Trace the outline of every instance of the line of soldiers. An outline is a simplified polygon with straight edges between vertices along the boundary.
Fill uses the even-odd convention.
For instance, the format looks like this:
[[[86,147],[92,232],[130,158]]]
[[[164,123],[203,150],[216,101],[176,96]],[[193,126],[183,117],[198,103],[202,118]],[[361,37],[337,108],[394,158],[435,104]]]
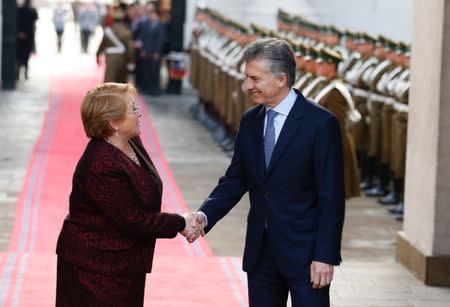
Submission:
[[[332,26],[317,25],[299,16],[291,16],[286,12],[278,10],[278,31],[271,31],[261,26],[252,24],[250,29],[230,20],[210,9],[199,9],[197,15],[198,28],[194,32],[195,41],[192,47],[191,80],[193,87],[198,89],[201,105],[210,113],[216,114],[219,120],[225,124],[230,134],[235,133],[242,111],[252,106],[241,86],[244,77],[242,55],[245,44],[259,37],[275,36],[289,41],[295,51],[297,66],[297,75],[294,87],[298,89],[308,98],[323,106],[335,114],[340,123],[344,147],[344,154],[346,198],[359,196],[362,188],[368,196],[379,197],[379,202],[385,204],[399,204],[391,211],[402,214],[403,206],[403,182],[404,182],[409,81],[409,46],[403,43],[396,43],[382,36],[376,39],[366,33],[342,32]]]
[[[208,114],[212,114],[224,125],[225,129],[219,129],[216,137],[226,151],[231,151],[233,147],[233,137],[237,130],[242,113],[248,108],[252,106],[247,93],[242,88],[242,84],[245,78],[243,71],[243,55],[245,46],[256,39],[256,35],[251,33],[250,29],[221,15],[215,11],[207,8],[198,10],[196,16],[196,26],[194,30],[194,40],[191,47],[191,58],[190,81],[193,87],[197,89],[202,106]]]
[[[388,209],[393,213],[401,215],[397,219],[402,218],[404,208],[403,195],[405,172],[407,124],[408,116],[408,98],[410,83],[410,46],[402,42],[396,42],[381,35],[377,38],[365,33],[341,32],[333,26],[318,25],[298,16],[292,16],[282,10],[278,11],[278,30],[287,38],[296,39],[299,43],[317,50],[326,46],[342,55],[343,60],[338,69],[338,78],[342,80],[351,94],[355,107],[362,119],[351,128],[361,176],[361,187],[367,196],[378,197],[378,203],[385,205],[396,205]],[[307,86],[303,92],[308,96],[308,90]]]

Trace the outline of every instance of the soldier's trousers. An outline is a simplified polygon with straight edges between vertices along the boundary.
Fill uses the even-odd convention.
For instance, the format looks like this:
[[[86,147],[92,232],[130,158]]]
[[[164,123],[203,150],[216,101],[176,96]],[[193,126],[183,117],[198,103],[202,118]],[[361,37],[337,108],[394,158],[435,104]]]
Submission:
[[[407,137],[407,133],[408,115],[407,111],[400,111],[394,110],[392,117],[392,141],[391,145],[392,149],[392,159],[391,168],[394,174],[395,178],[404,178],[405,176],[406,153]]]
[[[391,165],[392,157],[392,149],[391,151],[392,143],[392,117],[394,109],[392,104],[383,104],[381,112],[381,163],[387,165]]]
[[[383,105],[382,101],[376,100],[374,99],[370,101],[369,122],[369,133],[368,156],[370,157],[374,157],[380,160],[381,156],[381,110]]]
[[[355,107],[361,116],[361,120],[357,123],[351,128],[351,132],[354,140],[355,146],[357,152],[363,152],[367,153],[369,146],[369,127],[366,120],[368,115],[367,100],[365,97],[359,96],[352,96],[355,103]]]

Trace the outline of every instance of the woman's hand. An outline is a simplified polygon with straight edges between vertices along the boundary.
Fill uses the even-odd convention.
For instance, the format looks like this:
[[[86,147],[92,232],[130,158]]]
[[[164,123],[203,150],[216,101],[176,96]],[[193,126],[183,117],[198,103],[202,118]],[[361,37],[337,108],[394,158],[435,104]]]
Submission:
[[[182,215],[185,219],[186,225],[185,229],[181,232],[182,235],[186,237],[189,243],[193,243],[200,235],[203,236],[205,235],[204,229],[205,225],[203,217],[200,214],[196,213],[186,213]]]

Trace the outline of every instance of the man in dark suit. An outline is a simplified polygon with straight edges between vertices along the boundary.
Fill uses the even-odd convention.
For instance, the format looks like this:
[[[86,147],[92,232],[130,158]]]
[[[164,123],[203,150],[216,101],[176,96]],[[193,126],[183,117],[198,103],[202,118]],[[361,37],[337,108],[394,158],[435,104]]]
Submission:
[[[270,307],[285,306],[290,291],[293,307],[329,307],[329,287],[333,277],[334,266],[341,263],[340,247],[344,215],[344,191],[343,150],[338,119],[328,111],[303,97],[299,91],[292,89],[295,78],[296,63],[291,48],[285,41],[278,39],[263,39],[251,43],[244,54],[246,79],[245,84],[255,106],[243,114],[235,142],[234,156],[225,174],[197,212],[197,221],[208,231],[237,204],[245,192],[249,192],[251,205],[249,213],[243,264],[243,270],[247,272],[248,280],[249,302],[251,307]]]
[[[143,23],[140,32],[142,47],[140,53],[141,60],[143,65],[143,92],[152,95],[160,95],[160,72],[161,54],[163,50],[163,46],[165,39],[165,30],[159,19],[154,3],[148,3],[145,7],[147,18]]]

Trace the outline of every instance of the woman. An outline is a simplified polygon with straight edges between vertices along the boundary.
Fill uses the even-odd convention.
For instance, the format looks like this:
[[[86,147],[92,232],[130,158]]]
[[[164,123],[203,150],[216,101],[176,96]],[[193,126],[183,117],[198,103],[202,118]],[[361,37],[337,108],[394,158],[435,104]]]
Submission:
[[[57,244],[58,253],[56,306],[142,306],[143,302],[146,273],[151,271],[156,238],[173,238],[180,232],[187,234],[186,225],[190,229],[189,234],[198,236],[189,215],[182,215],[161,212],[162,182],[150,158],[139,139],[140,129],[139,120],[141,114],[134,100],[136,89],[130,84],[106,83],[97,86],[89,91],[82,102],[81,115],[84,129],[90,140],[78,163],[74,174],[70,199],[69,215],[65,219]]]

